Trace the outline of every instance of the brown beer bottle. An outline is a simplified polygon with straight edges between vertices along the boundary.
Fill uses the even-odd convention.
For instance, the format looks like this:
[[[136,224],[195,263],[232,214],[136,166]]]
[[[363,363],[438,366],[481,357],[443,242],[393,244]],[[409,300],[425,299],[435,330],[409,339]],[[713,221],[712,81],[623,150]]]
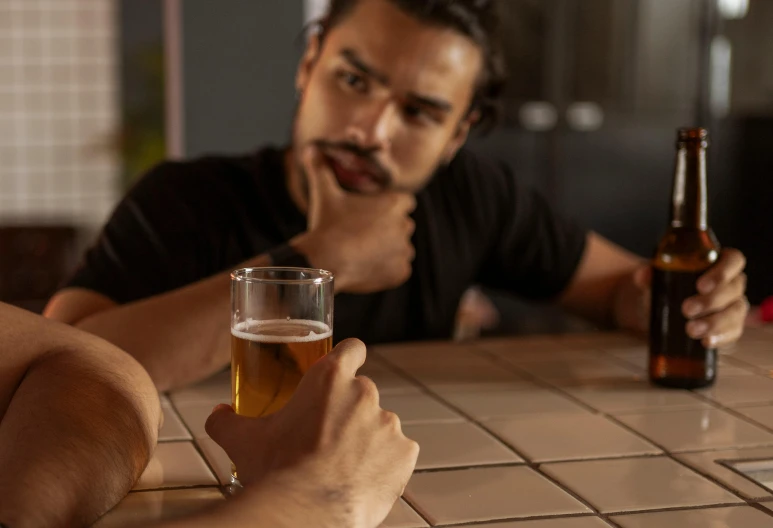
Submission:
[[[706,153],[708,142],[708,130],[701,128],[685,128],[678,131],[676,164],[673,184],[671,222],[665,235],[659,244],[652,263],[652,297],[650,327],[650,352],[649,375],[651,382],[658,385],[677,388],[696,388],[713,384],[716,375],[717,349],[704,347],[700,340],[693,340],[686,332],[687,319],[683,316],[682,305],[687,298],[697,294],[697,280],[717,260],[720,247],[707,222]]]

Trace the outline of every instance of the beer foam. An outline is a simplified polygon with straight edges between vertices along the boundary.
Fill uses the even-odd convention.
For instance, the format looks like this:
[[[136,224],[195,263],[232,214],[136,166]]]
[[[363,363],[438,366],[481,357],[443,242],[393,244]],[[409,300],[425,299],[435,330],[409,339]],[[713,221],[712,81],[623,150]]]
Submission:
[[[232,335],[239,338],[255,342],[278,343],[299,343],[316,341],[328,338],[332,336],[332,331],[329,326],[324,323],[318,321],[293,319],[289,320],[283,319],[275,320],[257,321],[253,319],[248,320],[237,324],[231,331]],[[288,323],[293,326],[315,328],[305,336],[272,335],[264,333],[264,329],[279,326],[288,326]]]

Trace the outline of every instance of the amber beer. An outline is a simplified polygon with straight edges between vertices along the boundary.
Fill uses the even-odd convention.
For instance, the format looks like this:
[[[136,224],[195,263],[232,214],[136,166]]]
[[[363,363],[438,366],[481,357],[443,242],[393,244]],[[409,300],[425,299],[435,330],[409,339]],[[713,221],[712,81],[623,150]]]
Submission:
[[[266,321],[245,321],[232,329],[232,395],[233,407],[237,414],[252,417],[266,416],[282,408],[292,396],[302,377],[315,362],[327,354],[332,349],[332,330],[322,322],[303,320],[270,320]]]
[[[653,384],[677,388],[695,388],[711,385],[716,378],[717,349],[704,347],[700,340],[692,339],[686,332],[687,319],[683,316],[682,305],[687,298],[697,294],[697,281],[717,259],[720,247],[707,221],[706,152],[708,145],[708,131],[701,127],[678,130],[676,165],[673,184],[671,222],[664,237],[660,242],[653,260],[649,375]]]
[[[231,305],[232,405],[237,414],[249,417],[267,416],[279,410],[289,401],[303,377],[315,362],[330,352],[332,345],[334,294],[334,276],[326,270],[291,267],[267,267],[236,269],[231,275]],[[232,479],[228,491],[236,492],[241,486],[235,469],[232,465]]]

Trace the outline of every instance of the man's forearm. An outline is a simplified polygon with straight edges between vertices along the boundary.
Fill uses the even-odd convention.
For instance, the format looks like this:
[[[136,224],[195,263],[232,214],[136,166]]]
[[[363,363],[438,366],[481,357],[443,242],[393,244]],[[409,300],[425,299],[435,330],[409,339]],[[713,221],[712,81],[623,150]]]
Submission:
[[[157,393],[149,377],[133,359],[105,343],[100,345],[85,345],[89,350],[71,346],[46,353],[32,363],[21,380],[0,423],[0,520],[14,528],[90,526],[98,517],[118,502],[130,489],[148,463],[156,442],[160,411]]]
[[[113,308],[86,318],[76,324],[78,328],[103,338],[128,352],[139,361],[150,374],[159,390],[167,390],[192,383],[213,374],[227,365],[230,360],[229,346],[230,338],[230,273],[225,272],[199,282],[165,294]],[[265,266],[270,264],[270,257],[261,256],[243,265],[248,266]]]
[[[630,275],[620,280],[616,288],[613,305],[613,322],[618,328],[634,332],[638,334],[644,334],[647,330],[650,314],[646,313],[649,307],[649,303],[642,298],[643,294],[641,288],[636,285],[634,276]]]

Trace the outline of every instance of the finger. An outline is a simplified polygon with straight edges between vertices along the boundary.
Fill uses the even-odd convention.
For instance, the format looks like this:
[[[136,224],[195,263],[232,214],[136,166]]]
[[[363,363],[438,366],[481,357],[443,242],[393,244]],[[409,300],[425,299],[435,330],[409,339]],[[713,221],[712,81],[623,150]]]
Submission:
[[[227,452],[231,446],[231,440],[239,438],[241,436],[238,431],[241,429],[243,421],[248,418],[238,416],[230,405],[220,404],[215,407],[205,423],[205,430],[210,437]]]
[[[407,258],[409,262],[413,262],[415,260],[416,256],[416,252],[415,248],[412,244],[408,244],[407,253]]]
[[[415,469],[420,451],[420,447],[418,443],[410,438],[404,437],[406,441],[405,444],[405,460],[406,464],[404,477],[401,481],[401,489],[400,496],[402,496],[409,481],[412,476]]]
[[[412,236],[414,233],[416,228],[415,221],[409,217],[406,217],[404,221],[404,228],[408,236]]]
[[[743,326],[749,306],[747,299],[743,298],[737,301],[722,311],[703,318],[691,321],[685,326],[689,336],[694,339],[701,339],[705,346],[715,347],[731,343],[739,338],[743,331]]]
[[[747,279],[746,274],[742,273],[730,281],[730,283],[721,285],[714,290],[710,295],[700,295],[689,298],[683,303],[682,310],[684,315],[689,319],[704,317],[712,313],[722,311],[738,300],[743,298],[746,290]]]
[[[325,359],[336,362],[338,366],[339,372],[347,377],[355,377],[357,370],[364,364],[366,357],[366,348],[363,342],[357,339],[346,339],[337,345],[329,355]]]
[[[353,381],[359,392],[361,401],[366,403],[376,408],[379,408],[380,396],[377,386],[373,380],[365,376],[356,376]]]
[[[651,266],[647,265],[640,268],[635,271],[633,277],[633,281],[635,286],[640,290],[647,290],[651,285],[652,274],[652,270]]]
[[[405,193],[395,193],[393,196],[396,198],[394,207],[396,212],[400,214],[410,215],[416,208],[417,204],[415,196],[413,194]]]
[[[710,293],[720,285],[728,283],[737,276],[742,273],[746,265],[746,259],[742,253],[735,249],[724,249],[720,255],[720,257],[714,265],[698,280],[697,287],[699,293],[706,295]]]
[[[335,198],[340,196],[345,192],[338,182],[333,171],[328,165],[323,154],[319,148],[315,146],[309,146],[302,152],[302,161],[309,191],[309,206],[310,210],[326,199]]]

